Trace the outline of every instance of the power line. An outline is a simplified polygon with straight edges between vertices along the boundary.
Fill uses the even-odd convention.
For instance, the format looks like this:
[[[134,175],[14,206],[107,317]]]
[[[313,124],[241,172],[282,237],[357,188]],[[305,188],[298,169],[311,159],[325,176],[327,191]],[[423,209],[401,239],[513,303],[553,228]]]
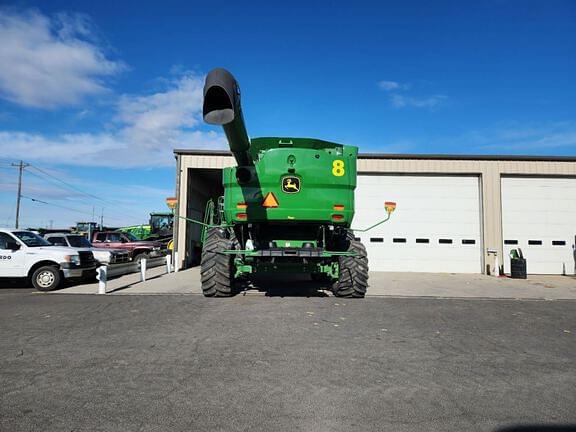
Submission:
[[[111,201],[100,197],[91,193],[85,191],[45,171],[34,165],[29,165],[34,169],[47,176],[56,180],[71,189],[77,192],[98,200],[109,205],[116,207],[120,206],[124,207],[123,205],[117,202]],[[136,216],[133,214],[125,211],[121,211],[121,213],[132,218],[139,219],[142,217],[140,216]],[[114,211],[118,211],[117,207]]]
[[[61,205],[30,197],[22,195],[22,198],[24,198],[32,201],[38,203],[42,204],[60,208],[70,211],[91,216],[93,214],[88,212],[76,209]],[[112,217],[108,216],[108,219],[122,220],[121,219],[114,217]]]
[[[41,180],[50,182],[51,184],[64,190],[71,190],[92,200],[88,201],[86,198],[76,197],[75,201],[82,205],[87,205],[94,206],[93,200],[97,200],[110,206],[114,206],[114,212],[119,213],[125,217],[137,220],[142,220],[142,215],[138,215],[118,208],[119,207],[127,207],[120,203],[106,199],[92,193],[86,191],[32,164],[27,164],[20,161],[23,165],[22,170],[27,167],[29,167],[38,172],[40,175],[28,169],[26,172]],[[33,199],[35,201],[44,204],[58,207],[85,214],[92,214],[89,213],[52,203],[45,202],[41,200]],[[13,169],[21,165],[11,163],[6,169]],[[121,218],[109,217],[109,219],[120,220],[125,220]],[[0,158],[5,160],[8,161],[8,159]],[[21,190],[18,194],[21,195]]]
[[[109,201],[91,193],[85,191],[49,173],[41,169],[34,165],[31,165],[32,168],[42,173],[47,176],[52,178],[74,190],[85,195],[90,196],[90,197],[106,203],[108,204],[115,205],[115,204]]]
[[[34,172],[28,170],[27,172],[33,176],[40,179],[44,181],[46,180],[50,182],[50,183],[63,190],[68,191],[70,190],[66,189],[61,186],[53,181],[49,179],[46,179],[43,177],[34,173]],[[87,201],[87,199],[85,198],[77,198],[77,200],[82,200],[84,205],[92,206],[94,205],[92,201]]]
[[[22,198],[25,198],[31,200],[31,201],[39,203],[56,207],[64,209],[78,213],[86,214],[90,214],[88,213],[83,211],[60,205],[48,202],[30,197],[26,196],[22,196]]]

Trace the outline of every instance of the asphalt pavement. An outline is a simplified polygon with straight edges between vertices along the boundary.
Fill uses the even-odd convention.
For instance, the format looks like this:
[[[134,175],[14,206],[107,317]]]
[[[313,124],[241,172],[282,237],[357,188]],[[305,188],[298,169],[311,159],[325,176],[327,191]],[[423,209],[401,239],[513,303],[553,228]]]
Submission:
[[[576,301],[566,300],[545,301],[533,300],[448,299],[375,297],[352,301],[332,297],[264,296],[238,296],[228,299],[207,299],[197,295],[163,296],[98,296],[41,294],[25,288],[0,290],[0,431],[482,431],[574,430],[576,423]]]

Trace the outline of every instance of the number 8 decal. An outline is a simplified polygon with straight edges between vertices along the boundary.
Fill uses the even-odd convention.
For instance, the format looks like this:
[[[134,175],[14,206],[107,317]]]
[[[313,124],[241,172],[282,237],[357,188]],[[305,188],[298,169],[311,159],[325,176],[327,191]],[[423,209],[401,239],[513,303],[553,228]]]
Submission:
[[[333,163],[332,170],[332,174],[335,176],[340,177],[345,175],[344,162],[345,161],[339,160],[334,160]]]

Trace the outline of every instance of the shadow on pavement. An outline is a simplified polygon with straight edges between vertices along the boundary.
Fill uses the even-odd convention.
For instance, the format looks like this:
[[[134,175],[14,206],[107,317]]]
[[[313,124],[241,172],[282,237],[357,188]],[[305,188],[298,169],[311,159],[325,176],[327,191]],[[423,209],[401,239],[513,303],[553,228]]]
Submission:
[[[4,289],[25,288],[32,288],[32,285],[25,278],[17,279],[6,279],[0,278],[0,289]]]
[[[29,280],[25,278],[3,279],[0,278],[0,289],[29,289],[33,291],[37,291]],[[92,280],[65,279],[58,288],[52,290],[52,292],[61,290],[75,286],[90,283],[94,283],[96,287],[97,282],[96,280],[92,281]]]
[[[503,428],[495,429],[494,432],[576,432],[576,424],[568,425],[553,425],[535,424],[533,425],[526,425],[508,426]]]
[[[246,281],[240,282],[237,287],[241,296],[244,293],[252,291],[263,292],[266,296],[273,297],[328,297],[329,295],[325,292],[328,288],[325,284],[318,282],[312,281],[308,275],[276,275],[274,276],[259,276]]]
[[[137,280],[137,281],[129,283],[123,286],[108,290],[107,293],[113,293],[122,291],[133,287],[136,285],[144,283],[146,283],[139,280]],[[150,281],[166,276],[166,274],[165,273],[153,276],[147,276],[146,278],[146,282]],[[110,278],[109,281],[115,279],[117,279],[126,275],[122,275],[118,276],[113,277],[115,278]]]

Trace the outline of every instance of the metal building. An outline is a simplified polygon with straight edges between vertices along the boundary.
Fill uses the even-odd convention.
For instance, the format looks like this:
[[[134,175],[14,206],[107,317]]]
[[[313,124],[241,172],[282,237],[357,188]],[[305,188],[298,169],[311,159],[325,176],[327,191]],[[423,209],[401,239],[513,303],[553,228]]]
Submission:
[[[358,185],[356,191],[356,212],[353,227],[364,228],[385,217],[384,201],[397,201],[398,208],[389,222],[359,236],[367,247],[371,271],[451,272],[456,273],[493,273],[496,261],[509,273],[509,251],[520,247],[528,261],[528,274],[575,274],[576,212],[576,157],[501,156],[377,154],[360,154],[358,161]],[[222,195],[221,168],[234,165],[234,160],[228,151],[175,150],[177,162],[177,213],[180,217],[175,225],[175,248],[184,267],[192,265],[199,252],[200,228],[182,218],[202,219],[207,200]]]

